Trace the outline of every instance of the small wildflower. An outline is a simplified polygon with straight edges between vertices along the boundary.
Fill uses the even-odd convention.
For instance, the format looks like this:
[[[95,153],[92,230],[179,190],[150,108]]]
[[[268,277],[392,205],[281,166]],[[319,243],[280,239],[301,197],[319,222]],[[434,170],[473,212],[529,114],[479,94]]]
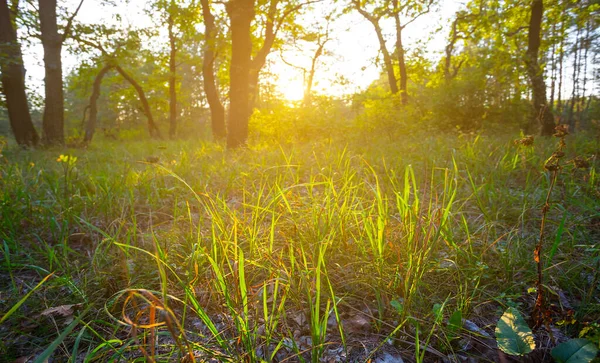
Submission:
[[[176,165],[177,163],[177,161],[176,160],[172,160],[171,163],[172,165]]]
[[[35,163],[31,162],[30,161],[29,165],[32,169],[35,165]]]

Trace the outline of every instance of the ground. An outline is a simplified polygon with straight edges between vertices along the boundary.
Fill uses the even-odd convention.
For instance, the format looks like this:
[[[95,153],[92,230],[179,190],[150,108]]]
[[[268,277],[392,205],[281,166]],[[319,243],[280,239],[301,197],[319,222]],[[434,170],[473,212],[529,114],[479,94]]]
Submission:
[[[589,135],[569,135],[550,195],[542,245],[545,324],[533,329],[536,349],[520,358],[505,354],[497,348],[495,328],[502,314],[512,306],[533,327],[532,313],[537,295],[534,250],[540,239],[542,211],[555,173],[543,167],[557,147],[557,137],[514,143],[520,135],[424,134],[372,139],[360,135],[284,144],[262,144],[231,152],[210,141],[97,140],[87,149],[23,150],[7,146],[0,157],[0,237],[3,241],[0,264],[0,362],[24,361],[49,357],[51,361],[180,361],[235,361],[390,362],[551,361],[551,349],[567,339],[581,337],[600,344],[600,248],[600,191],[597,173],[598,139]]]

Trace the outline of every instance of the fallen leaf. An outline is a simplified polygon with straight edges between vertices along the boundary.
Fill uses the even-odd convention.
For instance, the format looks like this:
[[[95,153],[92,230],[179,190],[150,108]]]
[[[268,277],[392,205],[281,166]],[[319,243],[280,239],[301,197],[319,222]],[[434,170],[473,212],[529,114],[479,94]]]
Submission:
[[[364,333],[369,332],[371,328],[370,322],[367,318],[362,315],[357,314],[347,319],[344,319],[342,322],[345,332],[352,333]]]
[[[56,307],[52,307],[47,309],[40,313],[41,316],[66,317],[64,318],[69,317],[73,315],[73,314],[78,308],[82,306],[82,304],[72,304],[68,305],[61,305]]]

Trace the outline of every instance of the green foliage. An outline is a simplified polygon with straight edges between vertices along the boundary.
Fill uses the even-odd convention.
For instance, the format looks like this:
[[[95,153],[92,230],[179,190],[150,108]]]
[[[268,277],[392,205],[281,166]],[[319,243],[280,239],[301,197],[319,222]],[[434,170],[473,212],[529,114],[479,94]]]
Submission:
[[[557,363],[573,363],[578,362],[585,363],[593,361],[596,357],[598,353],[598,347],[593,343],[585,339],[571,339],[559,345],[553,349],[551,353],[553,358],[555,359]]]
[[[511,355],[524,355],[531,352],[536,346],[531,329],[527,325],[520,313],[515,309],[511,307],[506,310],[498,322],[495,330],[498,347],[504,352]]]

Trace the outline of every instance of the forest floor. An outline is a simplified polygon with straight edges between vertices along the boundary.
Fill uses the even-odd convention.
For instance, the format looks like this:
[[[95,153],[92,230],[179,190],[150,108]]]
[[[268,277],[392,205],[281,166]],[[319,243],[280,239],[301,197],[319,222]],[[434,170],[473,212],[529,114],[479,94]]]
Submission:
[[[559,169],[544,170],[545,163],[557,148],[558,138],[536,139],[533,144],[512,142],[519,136],[449,135],[409,135],[402,139],[324,141],[256,147],[229,152],[213,142],[97,140],[87,149],[25,150],[10,147],[0,153],[0,362],[205,361],[256,362],[397,362],[552,361],[551,349],[570,338],[583,338],[600,345],[600,221],[599,138],[582,135],[568,135]],[[519,312],[533,328],[537,277],[534,249],[540,238],[543,207],[550,189],[540,263],[543,271],[544,325],[533,330],[535,350],[516,359],[497,348],[496,325],[506,311]]]

